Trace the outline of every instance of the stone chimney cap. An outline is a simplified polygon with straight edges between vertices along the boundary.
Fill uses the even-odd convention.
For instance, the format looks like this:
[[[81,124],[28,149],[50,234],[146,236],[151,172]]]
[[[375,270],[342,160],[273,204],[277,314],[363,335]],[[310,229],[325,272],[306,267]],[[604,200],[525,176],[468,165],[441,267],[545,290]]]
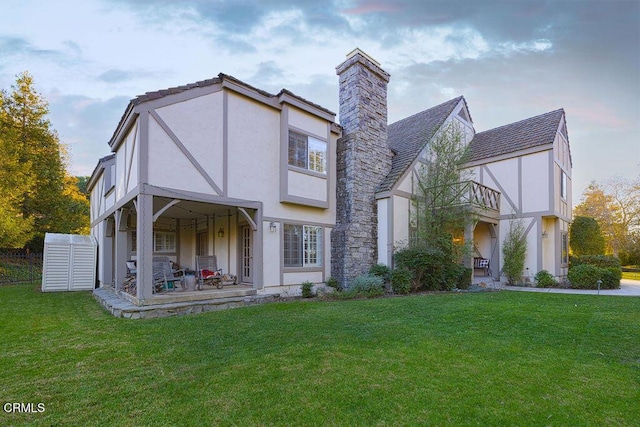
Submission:
[[[380,67],[381,64],[370,56],[358,48],[356,48],[350,52],[346,55],[346,58],[349,59],[353,57],[358,54],[362,55],[364,57],[370,61],[377,66]]]

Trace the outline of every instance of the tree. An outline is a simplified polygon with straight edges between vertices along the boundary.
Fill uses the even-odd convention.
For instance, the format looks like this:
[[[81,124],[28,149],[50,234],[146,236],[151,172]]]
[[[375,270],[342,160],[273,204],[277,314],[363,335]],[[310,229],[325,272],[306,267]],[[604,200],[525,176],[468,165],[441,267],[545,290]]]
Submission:
[[[593,217],[577,216],[574,219],[570,227],[570,246],[573,254],[577,256],[590,255],[604,255],[605,251],[605,240],[598,222]]]
[[[3,209],[8,210],[13,220],[13,224],[8,224],[4,241],[11,235],[20,235],[21,239],[13,239],[13,245],[21,243],[25,237],[30,241],[26,244],[33,249],[41,249],[45,232],[56,232],[67,233],[84,229],[79,223],[84,223],[88,228],[88,201],[83,208],[79,198],[83,197],[77,187],[75,178],[70,180],[66,170],[66,152],[48,118],[48,102],[34,90],[33,76],[25,72],[17,76],[11,92],[0,91],[1,116],[0,120],[3,160],[0,170],[1,178],[11,177],[7,180],[0,180],[0,189],[7,200]],[[24,231],[30,227],[29,233]]]
[[[526,232],[522,219],[512,219],[509,224],[509,230],[503,243],[503,265],[502,272],[507,278],[509,284],[515,284],[519,282],[523,272],[526,258],[527,243]]]
[[[422,167],[417,182],[417,190],[414,198],[415,216],[411,219],[416,230],[416,243],[449,251],[450,243],[454,237],[456,242],[463,240],[457,238],[463,234],[465,226],[473,220],[473,215],[465,201],[465,197],[467,190],[465,180],[467,173],[461,169],[464,162],[467,150],[463,132],[454,122],[446,126],[431,139],[427,148],[426,156],[426,162]],[[466,249],[460,244],[452,246],[454,258],[459,258]]]
[[[625,253],[633,252],[637,241],[634,236],[640,232],[640,177],[633,180],[618,178],[610,179],[601,185],[594,182],[586,189],[581,203],[574,208],[574,216],[588,216],[596,219],[601,227],[606,243],[605,252],[618,256]]]

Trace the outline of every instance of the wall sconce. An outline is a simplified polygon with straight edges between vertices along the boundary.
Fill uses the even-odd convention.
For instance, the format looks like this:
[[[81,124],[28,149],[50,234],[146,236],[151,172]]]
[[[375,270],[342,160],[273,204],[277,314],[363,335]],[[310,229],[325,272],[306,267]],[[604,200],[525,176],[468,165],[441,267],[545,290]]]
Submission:
[[[542,238],[547,238],[548,236],[548,235],[547,231],[543,231],[542,234]]]
[[[224,237],[224,230],[221,226],[217,233],[218,237]]]
[[[276,227],[276,223],[273,221],[271,221],[269,226],[270,232],[276,232],[277,228]]]

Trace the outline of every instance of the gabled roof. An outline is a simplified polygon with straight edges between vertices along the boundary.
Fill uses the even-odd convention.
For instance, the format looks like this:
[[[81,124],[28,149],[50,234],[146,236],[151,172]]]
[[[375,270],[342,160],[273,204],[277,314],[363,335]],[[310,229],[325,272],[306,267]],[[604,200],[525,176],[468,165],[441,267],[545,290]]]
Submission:
[[[391,171],[379,186],[376,192],[389,191],[421,152],[431,138],[444,122],[458,104],[464,98],[461,96],[436,106],[418,113],[389,125],[387,129],[388,136],[387,143],[389,147],[395,154],[392,161]]]
[[[88,191],[92,191],[91,190],[97,181],[97,179],[104,168],[103,165],[111,160],[115,159],[115,153],[106,156],[99,159],[96,166],[93,171],[87,184]]]
[[[131,99],[116,128],[109,143],[112,147],[116,139],[119,131],[124,124],[133,107],[137,106],[145,102],[184,92],[192,89],[221,84],[225,81],[247,88],[268,99],[277,99],[282,103],[281,97],[288,96],[313,107],[330,115],[335,117],[335,113],[323,107],[295,94],[288,90],[283,88],[278,94],[273,94],[257,88],[246,83],[232,76],[220,73],[217,77],[183,85],[155,91],[149,92]]]
[[[553,143],[562,118],[564,114],[563,108],[543,114],[476,134],[469,146],[469,162],[473,162],[502,155],[508,154]]]

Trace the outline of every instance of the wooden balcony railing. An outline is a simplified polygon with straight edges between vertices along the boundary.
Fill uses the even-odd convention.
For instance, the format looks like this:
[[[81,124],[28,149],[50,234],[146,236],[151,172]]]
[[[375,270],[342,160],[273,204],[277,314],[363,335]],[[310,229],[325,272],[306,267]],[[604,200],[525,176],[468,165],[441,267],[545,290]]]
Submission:
[[[467,181],[460,184],[467,187],[466,196],[464,196],[464,191],[462,196],[466,198],[465,202],[484,208],[499,211],[500,207],[500,192],[474,181]]]
[[[423,198],[418,196],[417,200],[421,200],[424,207],[431,208],[438,208],[456,206],[472,206],[478,208],[499,212],[500,206],[500,192],[474,181],[464,181],[454,186],[443,186],[424,188]]]

